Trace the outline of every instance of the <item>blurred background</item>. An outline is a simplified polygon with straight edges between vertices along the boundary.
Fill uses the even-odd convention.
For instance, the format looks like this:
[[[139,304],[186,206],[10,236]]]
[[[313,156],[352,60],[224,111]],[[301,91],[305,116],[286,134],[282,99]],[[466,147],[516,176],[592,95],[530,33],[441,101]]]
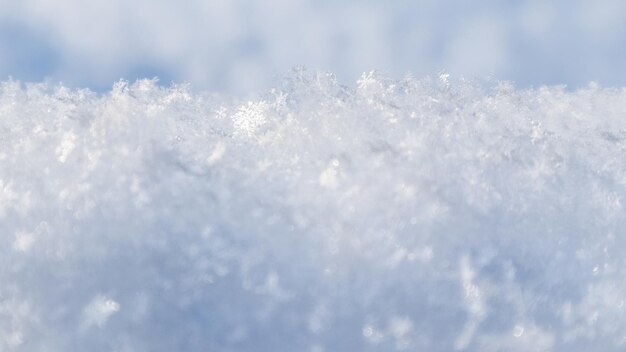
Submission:
[[[89,0],[0,0],[0,79],[11,77],[24,81],[45,81],[89,88],[100,91],[109,89],[114,81],[159,76],[162,84],[190,82],[194,88],[243,95],[274,86],[293,65],[334,72],[342,83],[350,85],[365,71],[376,69],[398,80],[408,74],[417,77],[447,71],[454,77],[512,80],[519,88],[563,83],[574,89],[594,81],[606,86],[626,86],[626,0],[516,0],[506,1],[484,0],[240,0]]]

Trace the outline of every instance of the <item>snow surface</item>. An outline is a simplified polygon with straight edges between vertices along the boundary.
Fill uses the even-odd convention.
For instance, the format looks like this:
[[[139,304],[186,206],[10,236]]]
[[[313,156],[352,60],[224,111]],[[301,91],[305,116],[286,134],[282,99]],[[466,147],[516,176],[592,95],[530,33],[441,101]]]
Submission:
[[[375,73],[364,74],[354,88],[341,86],[331,74],[294,72],[279,87],[249,101],[195,92],[184,86],[161,87],[153,80],[116,83],[108,94],[8,81],[0,85],[0,351],[9,351],[549,351],[623,351],[626,347],[626,217],[623,207],[626,190],[626,89],[604,89],[595,85],[573,92],[557,86],[520,91],[507,83],[486,85],[441,77],[392,81]]]

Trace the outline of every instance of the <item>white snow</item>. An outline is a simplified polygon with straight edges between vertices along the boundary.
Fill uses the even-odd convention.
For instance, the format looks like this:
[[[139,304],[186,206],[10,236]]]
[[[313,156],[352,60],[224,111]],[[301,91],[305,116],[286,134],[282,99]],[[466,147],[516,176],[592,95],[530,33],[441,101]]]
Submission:
[[[573,92],[559,86],[520,90],[506,83],[489,86],[446,77],[393,81],[374,73],[365,74],[353,88],[342,86],[329,74],[299,72],[287,77],[279,87],[246,101],[194,91],[185,86],[160,87],[155,81],[119,82],[107,94],[9,81],[0,85],[0,351],[8,351],[516,351],[623,351],[626,347],[626,212],[626,89],[605,89],[594,85]]]

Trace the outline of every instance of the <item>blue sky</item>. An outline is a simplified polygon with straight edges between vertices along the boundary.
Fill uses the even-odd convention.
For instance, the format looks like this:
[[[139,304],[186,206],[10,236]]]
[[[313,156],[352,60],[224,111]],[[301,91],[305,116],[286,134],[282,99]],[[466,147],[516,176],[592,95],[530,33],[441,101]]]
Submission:
[[[397,79],[408,73],[418,77],[445,71],[457,77],[511,80],[521,87],[549,84],[566,84],[574,89],[594,80],[605,86],[625,86],[626,79],[626,2],[620,0],[568,1],[531,0],[501,1],[483,0],[361,1],[235,0],[231,1],[211,0],[168,1],[164,0],[95,0],[87,2],[79,0],[31,0],[13,1],[0,1],[0,79],[13,78],[26,81],[61,81],[68,85],[105,90],[116,80],[160,76],[162,83],[189,82],[196,88],[236,94],[244,94],[272,87],[292,66],[303,65],[312,70],[332,71],[344,84],[352,84],[362,72],[377,69]]]

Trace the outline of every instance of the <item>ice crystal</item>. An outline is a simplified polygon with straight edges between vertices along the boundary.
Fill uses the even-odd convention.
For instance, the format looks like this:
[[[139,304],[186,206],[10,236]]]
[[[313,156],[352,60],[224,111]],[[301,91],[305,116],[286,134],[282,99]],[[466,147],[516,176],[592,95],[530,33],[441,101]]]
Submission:
[[[64,351],[97,350],[136,351],[495,351],[622,351],[625,347],[626,257],[624,198],[626,194],[626,90],[591,87],[574,92],[555,86],[520,91],[507,82],[490,86],[447,77],[393,81],[374,72],[365,74],[353,88],[338,84],[333,75],[297,72],[285,79],[284,84],[247,102],[191,91],[185,86],[161,87],[153,81],[118,82],[108,94],[8,81],[0,86],[0,351]]]

